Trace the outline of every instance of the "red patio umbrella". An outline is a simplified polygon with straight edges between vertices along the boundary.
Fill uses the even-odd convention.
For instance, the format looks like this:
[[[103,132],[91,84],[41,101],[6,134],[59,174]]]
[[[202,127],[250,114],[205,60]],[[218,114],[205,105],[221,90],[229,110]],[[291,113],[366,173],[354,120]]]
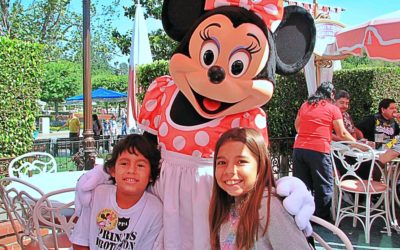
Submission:
[[[363,56],[363,49],[371,59],[379,59],[387,61],[400,61],[400,10],[397,11],[375,18],[366,23],[352,27],[347,28],[340,31],[336,34],[336,40],[338,51],[342,54],[347,54],[349,53],[358,56]]]

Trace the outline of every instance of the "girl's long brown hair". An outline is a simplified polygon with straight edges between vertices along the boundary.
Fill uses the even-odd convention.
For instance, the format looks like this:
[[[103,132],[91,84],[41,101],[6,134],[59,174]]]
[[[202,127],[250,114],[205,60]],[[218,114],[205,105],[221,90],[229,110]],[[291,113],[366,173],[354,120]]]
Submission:
[[[254,188],[246,194],[245,201],[239,211],[240,218],[236,234],[236,243],[237,249],[252,249],[257,239],[260,217],[259,210],[265,187],[268,191],[266,218],[266,224],[263,231],[263,235],[266,233],[269,221],[270,213],[270,202],[272,189],[276,185],[272,173],[271,164],[268,151],[263,137],[257,130],[249,128],[235,128],[227,131],[217,141],[214,158],[214,175],[215,177],[216,161],[220,147],[228,141],[238,141],[244,143],[254,155],[258,161],[257,178]],[[209,210],[210,238],[212,249],[219,249],[219,233],[221,225],[227,219],[231,206],[235,203],[235,199],[219,187],[214,176],[212,195]]]

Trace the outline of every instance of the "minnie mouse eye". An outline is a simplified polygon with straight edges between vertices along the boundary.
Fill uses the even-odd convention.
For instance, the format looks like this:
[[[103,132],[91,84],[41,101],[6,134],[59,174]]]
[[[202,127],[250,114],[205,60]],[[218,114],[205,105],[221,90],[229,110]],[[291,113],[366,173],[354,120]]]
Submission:
[[[205,42],[204,43],[201,49],[200,57],[200,61],[203,67],[208,68],[209,68],[214,65],[217,59],[219,54],[219,50],[217,45],[216,45],[214,41],[210,40]]]
[[[237,52],[231,56],[229,63],[230,73],[233,77],[239,77],[243,75],[246,71],[248,68],[250,61],[250,56],[248,52],[244,51],[239,51]]]

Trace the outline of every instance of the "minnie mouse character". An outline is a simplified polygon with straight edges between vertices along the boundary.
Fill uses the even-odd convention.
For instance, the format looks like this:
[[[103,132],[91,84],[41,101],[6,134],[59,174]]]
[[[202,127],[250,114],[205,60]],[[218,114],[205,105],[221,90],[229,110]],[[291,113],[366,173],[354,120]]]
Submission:
[[[145,131],[146,136],[157,142],[162,152],[161,174],[159,179],[155,184],[153,191],[163,202],[164,210],[164,246],[159,247],[166,249],[209,249],[208,209],[213,179],[213,155],[216,141],[223,132],[234,127],[250,127],[260,130],[268,142],[266,114],[260,107],[269,101],[273,93],[276,73],[285,75],[297,72],[307,63],[313,51],[315,40],[315,26],[311,16],[305,9],[295,6],[283,7],[283,0],[166,0],[163,4],[162,20],[164,28],[169,36],[180,43],[170,61],[170,76],[159,77],[150,86],[145,96],[138,120],[139,127]],[[300,228],[311,234],[311,227],[308,221],[314,209],[314,203],[304,184],[293,176],[278,180],[277,192],[281,195],[291,195],[284,200],[284,204],[290,213],[296,215],[296,221]],[[87,204],[90,197],[87,192],[103,181],[100,171],[92,170],[78,184],[78,201]]]

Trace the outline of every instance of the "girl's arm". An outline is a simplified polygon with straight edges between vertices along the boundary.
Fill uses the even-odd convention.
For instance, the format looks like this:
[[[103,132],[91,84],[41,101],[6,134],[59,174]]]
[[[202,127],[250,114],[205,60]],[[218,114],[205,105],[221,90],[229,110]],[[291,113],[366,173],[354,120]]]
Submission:
[[[270,210],[271,209],[269,221],[268,229],[266,233],[263,237],[259,237],[260,241],[261,239],[265,242],[258,242],[258,249],[263,249],[264,244],[271,244],[272,249],[292,249],[301,250],[305,249],[309,250],[310,247],[303,232],[298,228],[294,220],[294,217],[289,214],[284,208],[280,199],[273,195],[271,198]],[[264,212],[265,215],[266,209],[265,205],[260,208],[260,213]],[[265,221],[263,219],[260,221],[262,229],[263,229],[265,225]],[[260,214],[261,219],[263,214]]]

